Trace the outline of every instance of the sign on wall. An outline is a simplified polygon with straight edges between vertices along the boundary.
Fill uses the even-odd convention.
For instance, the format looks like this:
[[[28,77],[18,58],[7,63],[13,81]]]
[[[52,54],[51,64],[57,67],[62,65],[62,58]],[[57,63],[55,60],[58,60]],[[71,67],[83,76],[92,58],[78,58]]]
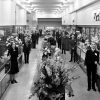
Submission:
[[[93,16],[95,21],[100,21],[100,9],[95,10],[93,12]]]

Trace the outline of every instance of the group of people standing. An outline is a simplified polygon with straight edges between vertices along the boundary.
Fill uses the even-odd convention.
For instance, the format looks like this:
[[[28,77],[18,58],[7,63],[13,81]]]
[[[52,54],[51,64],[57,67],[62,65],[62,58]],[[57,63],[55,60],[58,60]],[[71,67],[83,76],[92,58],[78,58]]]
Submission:
[[[76,62],[77,60],[77,40],[75,36],[75,34],[70,34],[66,31],[62,30],[53,30],[53,34],[51,36],[48,40],[48,41],[50,44],[51,45],[58,45],[58,47],[60,50],[61,48],[62,54],[66,54],[66,51],[70,51],[71,57],[70,56],[70,61],[68,62],[72,62],[72,61]],[[92,88],[95,92],[96,90],[96,82],[97,70],[97,66],[99,63],[99,53],[97,49],[96,48],[96,44],[94,44],[92,43],[90,47],[91,48],[87,50],[85,58],[85,63],[87,71],[88,86],[88,90],[89,92]],[[34,49],[36,48],[36,44],[38,44],[39,37],[42,31],[41,30],[39,31],[35,30],[37,31],[32,31],[31,37],[30,38],[26,36],[25,38],[24,36],[23,48],[25,64],[28,63],[29,63],[29,55],[32,47]],[[10,47],[8,51],[8,57],[10,54],[11,63],[11,67],[9,72],[10,76],[10,80],[12,84],[18,82],[15,79],[15,73],[16,75],[19,71],[18,66],[18,47],[16,47],[15,43],[12,43],[11,45],[11,49]],[[46,39],[45,41],[47,41]],[[45,44],[44,46],[46,46]],[[46,45],[46,42],[45,43]]]
[[[26,35],[20,36],[22,35],[18,36],[22,41],[23,45],[24,60],[25,64],[28,63],[29,63],[29,55],[32,47],[33,48],[35,49],[36,48],[36,44],[38,44],[38,40],[40,35],[39,31],[36,30],[34,33],[33,30],[31,35]],[[11,84],[17,83],[17,81],[15,79],[15,75],[19,72],[18,61],[18,56],[19,56],[18,52],[19,50],[15,43],[13,42],[9,48],[8,47],[8,52],[7,56],[10,56],[10,60],[11,62],[9,74],[10,74],[10,80]]]
[[[99,86],[100,82],[100,77],[97,72],[98,71],[99,61],[99,50],[98,52],[96,43],[92,42],[88,48],[87,48],[85,57],[85,61],[84,61],[85,63],[87,75],[87,80],[88,86],[87,90],[90,91],[92,88],[94,92],[95,91],[96,91],[98,87],[99,92],[100,90],[100,84]],[[71,57],[70,56],[70,61],[68,62],[72,62],[72,61],[76,62],[78,60],[77,49],[77,38],[75,34],[70,34],[69,36],[68,32],[59,30],[55,30],[57,31],[53,31],[53,38],[54,36],[58,45],[58,49],[59,47],[62,51],[62,54],[66,54],[66,51],[70,51]]]
[[[58,49],[59,47],[62,51],[62,54],[66,54],[66,51],[70,51],[71,55],[70,62],[74,61],[75,63],[77,60],[77,55],[76,50],[77,44],[75,36],[75,34],[70,34],[66,31],[62,30],[61,32],[61,30],[57,30],[56,32],[55,30],[55,37],[58,45]]]

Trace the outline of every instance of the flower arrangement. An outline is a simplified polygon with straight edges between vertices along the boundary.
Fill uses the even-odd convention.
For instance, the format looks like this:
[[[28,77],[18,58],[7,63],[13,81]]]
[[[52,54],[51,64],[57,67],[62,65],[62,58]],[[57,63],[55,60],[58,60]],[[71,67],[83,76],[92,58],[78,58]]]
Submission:
[[[43,65],[41,67],[40,75],[39,79],[35,82],[31,89],[31,93],[32,95],[28,98],[30,98],[36,94],[37,94],[37,95],[39,98],[39,100],[45,100],[46,97],[53,98],[50,100],[56,100],[58,98],[62,98],[64,93],[65,93],[65,90],[66,88],[70,96],[74,96],[72,87],[71,86],[72,81],[78,78],[77,76],[76,76],[69,78],[70,73],[74,71],[75,71],[76,67],[77,66],[73,66],[73,67],[69,69],[65,69],[65,66],[64,61],[60,56],[58,60],[56,59],[49,59],[43,63]]]
[[[22,44],[21,38],[20,40],[17,36],[10,36],[7,38],[6,45],[8,47],[14,42],[16,45],[17,46],[23,45]]]
[[[29,99],[36,94],[39,99],[40,100],[54,100],[58,99],[60,100],[60,99],[64,100],[65,99],[64,94],[65,96],[65,88],[68,92],[69,97],[70,96],[74,96],[73,90],[71,86],[72,81],[80,77],[78,76],[69,77],[72,72],[73,74],[74,70],[75,72],[76,66],[74,66],[68,69],[65,68],[65,63],[66,61],[62,56],[60,49],[55,46],[48,47],[50,46],[48,45],[42,50],[43,52],[43,56],[41,56],[47,59],[42,59],[42,64],[40,66],[39,77],[37,81],[33,83],[31,90],[31,94],[29,98]],[[47,99],[48,98],[50,99]]]
[[[20,39],[16,36],[10,36],[7,38],[6,45],[8,49],[10,48],[12,43],[15,43],[16,47],[18,47],[18,54],[21,54],[22,52],[22,43],[21,39]]]

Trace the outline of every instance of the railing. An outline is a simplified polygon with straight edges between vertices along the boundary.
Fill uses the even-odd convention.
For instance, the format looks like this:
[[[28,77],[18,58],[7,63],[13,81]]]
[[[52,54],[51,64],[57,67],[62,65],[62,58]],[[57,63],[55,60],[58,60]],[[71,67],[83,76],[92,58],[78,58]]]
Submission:
[[[86,74],[86,66],[84,65],[85,57],[86,52],[84,50],[77,46],[77,51],[78,59],[78,63],[79,65]]]
[[[9,79],[10,81],[10,77],[8,73],[9,73],[10,69],[10,60],[8,60],[8,61],[4,63],[1,67],[2,67],[2,71],[0,71],[1,76],[0,74],[1,78],[0,76],[0,100],[1,98],[7,89],[10,84]],[[22,65],[23,64],[22,55],[23,54],[20,54],[18,58],[18,64],[20,70]]]
[[[77,53],[79,57],[79,59],[77,60],[81,61],[85,60],[85,54],[86,52],[84,50],[77,46]]]

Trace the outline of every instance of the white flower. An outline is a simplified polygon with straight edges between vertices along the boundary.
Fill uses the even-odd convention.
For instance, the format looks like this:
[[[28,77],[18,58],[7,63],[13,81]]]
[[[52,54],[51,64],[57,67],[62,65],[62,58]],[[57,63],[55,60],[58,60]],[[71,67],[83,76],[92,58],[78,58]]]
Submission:
[[[12,35],[10,38],[14,38]]]
[[[7,42],[9,39],[11,38],[7,38]]]

